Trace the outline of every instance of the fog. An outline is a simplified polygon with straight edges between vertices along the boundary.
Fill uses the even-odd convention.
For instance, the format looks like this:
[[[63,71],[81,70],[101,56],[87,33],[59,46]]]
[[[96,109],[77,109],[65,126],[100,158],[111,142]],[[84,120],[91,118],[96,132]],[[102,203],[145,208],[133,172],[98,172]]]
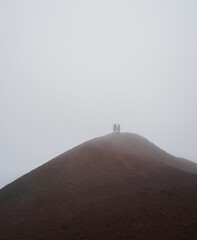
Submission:
[[[137,133],[145,137],[158,146],[171,154],[189,159],[197,162],[197,133],[196,124],[197,120],[196,95],[197,61],[197,1],[193,0],[120,0],[80,0],[0,0],[0,109],[1,113],[0,122],[0,187],[1,187],[65,151],[89,139],[110,133],[114,122],[120,123],[122,131]]]

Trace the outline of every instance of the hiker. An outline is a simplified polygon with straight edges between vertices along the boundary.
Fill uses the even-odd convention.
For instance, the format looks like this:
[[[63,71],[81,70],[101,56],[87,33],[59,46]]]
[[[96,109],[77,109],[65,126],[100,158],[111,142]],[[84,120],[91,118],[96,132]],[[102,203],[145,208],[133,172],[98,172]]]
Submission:
[[[113,132],[116,133],[117,131],[117,125],[115,123],[113,126]]]
[[[120,133],[120,124],[118,124],[117,128],[117,132]]]

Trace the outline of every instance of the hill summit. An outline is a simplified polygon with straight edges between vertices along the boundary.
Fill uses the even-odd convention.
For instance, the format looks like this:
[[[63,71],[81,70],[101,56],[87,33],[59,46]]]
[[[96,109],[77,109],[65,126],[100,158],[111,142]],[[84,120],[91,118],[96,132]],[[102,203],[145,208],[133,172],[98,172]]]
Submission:
[[[82,239],[90,240],[95,239],[109,240],[114,239],[156,239],[197,239],[197,210],[196,206],[197,196],[197,175],[191,173],[197,173],[197,167],[195,163],[175,157],[162,150],[146,139],[138,135],[129,133],[114,133],[88,141],[62,154],[3,188],[0,192],[0,238],[6,240],[23,239],[65,239],[69,240]]]

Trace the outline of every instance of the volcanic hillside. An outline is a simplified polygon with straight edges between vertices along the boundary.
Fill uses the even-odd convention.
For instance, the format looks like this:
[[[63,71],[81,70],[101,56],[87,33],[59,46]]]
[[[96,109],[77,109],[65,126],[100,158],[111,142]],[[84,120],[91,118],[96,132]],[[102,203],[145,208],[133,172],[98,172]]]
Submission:
[[[174,157],[160,149],[144,138],[135,134],[125,133],[111,134],[88,141],[64,153],[38,168],[27,174],[0,190],[0,240],[31,240],[35,239],[74,240],[82,239],[91,240],[113,240],[117,239],[156,240],[176,240],[187,239],[192,240],[197,239],[197,175],[191,173],[197,173],[197,165],[191,162]]]

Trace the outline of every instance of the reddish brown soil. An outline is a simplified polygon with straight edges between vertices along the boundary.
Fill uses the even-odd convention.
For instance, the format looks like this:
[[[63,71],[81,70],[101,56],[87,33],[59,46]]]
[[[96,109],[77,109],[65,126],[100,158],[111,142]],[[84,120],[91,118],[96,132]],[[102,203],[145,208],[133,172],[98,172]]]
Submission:
[[[112,134],[89,141],[59,156],[0,190],[0,240],[39,240],[43,239],[66,240],[84,239],[89,240],[114,240],[118,239],[153,240],[180,240],[184,239],[193,240],[197,239],[197,176],[164,164],[172,159],[177,163],[177,159],[161,150],[142,137],[132,134],[124,133],[120,134]]]

